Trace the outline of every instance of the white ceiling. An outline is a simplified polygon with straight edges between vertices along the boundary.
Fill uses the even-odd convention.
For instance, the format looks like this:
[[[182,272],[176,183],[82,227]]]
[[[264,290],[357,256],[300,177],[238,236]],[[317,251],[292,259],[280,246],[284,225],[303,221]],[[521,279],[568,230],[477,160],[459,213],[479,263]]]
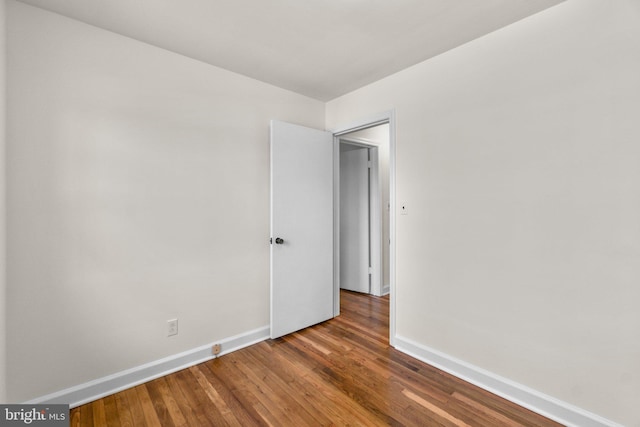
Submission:
[[[563,0],[20,0],[26,3],[241,74],[324,101],[329,100],[375,81],[559,3]]]

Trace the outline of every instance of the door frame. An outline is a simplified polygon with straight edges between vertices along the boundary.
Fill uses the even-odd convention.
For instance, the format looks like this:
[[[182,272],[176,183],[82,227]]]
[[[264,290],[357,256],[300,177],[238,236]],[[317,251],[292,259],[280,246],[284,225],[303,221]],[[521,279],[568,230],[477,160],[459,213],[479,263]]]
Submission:
[[[369,284],[369,294],[377,296],[382,296],[384,287],[382,238],[383,234],[382,213],[382,195],[380,178],[379,173],[379,146],[358,138],[343,137],[341,136],[339,140],[340,145],[344,144],[358,147],[368,150],[369,162],[370,185],[368,191],[368,214],[369,230],[368,243],[370,252],[370,269],[369,274],[371,278]],[[340,201],[340,195],[341,185],[338,185],[338,193],[336,200]],[[339,231],[340,222],[339,220],[337,226]],[[338,233],[339,241],[342,235]],[[338,246],[341,247],[340,240]],[[339,289],[342,285],[339,283]],[[337,209],[340,210],[339,204]]]
[[[395,110],[389,110],[351,123],[331,131],[334,137],[334,316],[338,316],[340,312],[340,282],[339,221],[340,217],[339,206],[339,152],[340,136],[353,132],[384,124],[389,124],[389,196],[390,200],[389,225],[390,240],[389,257],[390,291],[389,338],[390,345],[395,347],[396,325],[396,203],[396,129]]]

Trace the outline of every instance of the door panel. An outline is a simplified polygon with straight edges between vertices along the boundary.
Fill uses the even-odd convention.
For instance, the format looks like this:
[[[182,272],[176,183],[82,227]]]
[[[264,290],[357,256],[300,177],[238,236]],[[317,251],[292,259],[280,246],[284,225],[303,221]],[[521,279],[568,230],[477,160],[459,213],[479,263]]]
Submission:
[[[340,288],[365,293],[370,293],[370,276],[369,272],[370,262],[370,218],[368,148],[360,147],[341,143],[340,164]]]
[[[271,236],[273,240],[271,247],[271,337],[275,338],[332,318],[334,313],[333,303],[334,295],[333,270],[333,215],[333,137],[331,133],[277,121],[271,121]]]

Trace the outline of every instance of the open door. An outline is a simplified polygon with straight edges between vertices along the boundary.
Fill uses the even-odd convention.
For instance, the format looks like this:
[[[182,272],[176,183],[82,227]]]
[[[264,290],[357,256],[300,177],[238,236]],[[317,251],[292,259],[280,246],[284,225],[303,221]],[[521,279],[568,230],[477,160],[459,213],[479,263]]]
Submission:
[[[334,317],[334,295],[333,268],[334,256],[333,137],[331,133],[277,121],[271,121],[271,338],[276,338],[321,322]]]

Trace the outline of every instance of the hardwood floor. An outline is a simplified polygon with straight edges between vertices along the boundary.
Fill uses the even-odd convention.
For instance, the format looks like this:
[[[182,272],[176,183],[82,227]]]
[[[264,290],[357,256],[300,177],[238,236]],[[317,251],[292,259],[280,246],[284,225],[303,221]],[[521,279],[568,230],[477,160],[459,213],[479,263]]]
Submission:
[[[263,342],[73,409],[71,413],[71,426],[330,426],[560,426],[555,423],[399,352],[388,346],[388,297],[380,298],[343,291],[341,295],[341,316],[329,321],[279,339]]]

